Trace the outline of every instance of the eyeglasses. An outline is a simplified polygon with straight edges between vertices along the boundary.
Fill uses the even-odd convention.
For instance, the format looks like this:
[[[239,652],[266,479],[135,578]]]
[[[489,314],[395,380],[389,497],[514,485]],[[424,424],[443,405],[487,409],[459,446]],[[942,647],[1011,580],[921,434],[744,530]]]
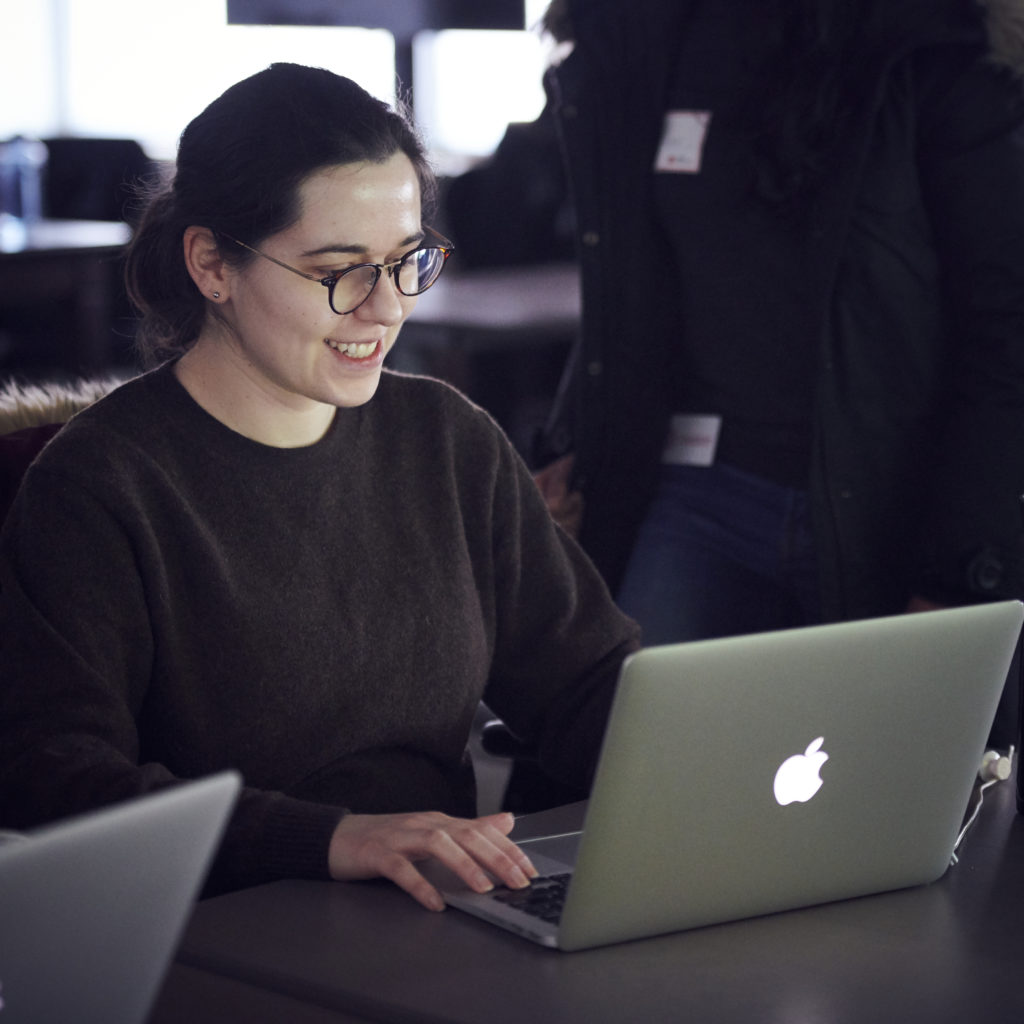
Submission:
[[[267,260],[306,279],[315,281],[327,288],[330,307],[335,314],[345,315],[353,312],[368,299],[384,271],[393,279],[400,293],[410,297],[418,295],[430,288],[437,280],[454,248],[453,244],[431,228],[425,229],[443,244],[421,246],[405,254],[398,260],[384,264],[365,263],[355,265],[323,278],[302,271],[226,234],[222,237]]]

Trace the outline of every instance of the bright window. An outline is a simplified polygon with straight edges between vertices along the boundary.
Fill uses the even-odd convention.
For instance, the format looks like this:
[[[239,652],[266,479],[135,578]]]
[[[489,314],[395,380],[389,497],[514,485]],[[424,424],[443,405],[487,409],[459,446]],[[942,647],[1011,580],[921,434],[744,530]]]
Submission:
[[[154,158],[172,158],[178,135],[187,122],[230,84],[278,60],[319,65],[353,78],[373,94],[389,102],[394,101],[395,45],[390,33],[378,29],[227,25],[224,0],[0,0],[0,32],[7,56],[0,63],[0,139],[18,133],[33,135],[74,134],[136,138]],[[531,120],[541,109],[542,46],[536,32],[450,32],[423,34],[416,40],[415,86],[417,115],[429,143],[444,158],[451,152],[478,157],[494,148],[509,120]],[[527,0],[525,25],[534,25],[547,0]]]
[[[77,133],[92,135],[127,135],[138,139],[152,156],[172,157],[181,128],[229,85],[279,60],[326,67],[356,80],[371,93],[390,102],[394,99],[394,42],[389,32],[367,29],[226,25],[225,4],[216,0],[175,0],[169,4],[130,0],[67,0],[66,122]]]
[[[443,159],[457,155],[475,157],[493,152],[509,122],[535,120],[544,106],[543,83],[544,52],[539,35],[525,31],[450,30],[419,33],[415,39],[413,71],[416,111],[429,145]]]

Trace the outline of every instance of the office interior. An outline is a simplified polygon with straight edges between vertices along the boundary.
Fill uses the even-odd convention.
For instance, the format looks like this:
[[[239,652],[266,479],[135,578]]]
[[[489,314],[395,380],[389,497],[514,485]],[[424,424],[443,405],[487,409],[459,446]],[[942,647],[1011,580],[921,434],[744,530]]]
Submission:
[[[537,25],[545,0],[437,0],[406,4],[320,0],[187,0],[169,12],[157,4],[106,0],[51,0],[34,6],[3,0],[0,19],[18,57],[0,72],[9,101],[0,112],[0,211],[0,383],[9,387],[131,375],[140,369],[133,346],[134,316],[121,279],[121,253],[139,206],[138,188],[172,173],[177,134],[188,120],[229,84],[279,59],[319,65],[349,76],[386,101],[407,101],[428,144],[442,186],[435,227],[454,241],[456,252],[434,294],[424,296],[389,362],[395,369],[426,373],[449,380],[494,414],[526,458],[553,395],[575,327],[578,293],[573,264],[571,221],[558,163],[537,120],[543,108],[542,70],[547,53]],[[500,209],[515,183],[488,170],[500,146],[518,168],[545,150],[548,184],[529,213],[535,229],[509,239],[496,231],[490,211]],[[143,40],[173,33],[163,57]],[[481,65],[487,66],[494,87],[479,88]],[[511,222],[524,224],[521,208]]]
[[[537,26],[547,0],[438,0],[382,5],[373,0],[186,0],[170,9],[124,0],[49,0],[34,6],[0,0],[0,23],[22,57],[0,69],[6,95],[20,98],[0,111],[0,432],[35,424],[31,417],[46,416],[54,393],[75,409],[143,368],[134,349],[135,317],[123,283],[122,255],[146,188],[172,175],[177,135],[185,124],[229,84],[279,59],[319,65],[353,78],[382,100],[407,102],[431,150],[441,189],[434,227],[454,241],[456,252],[440,282],[420,299],[388,363],[394,369],[445,378],[493,414],[527,461],[556,389],[577,324],[579,299],[569,205],[553,137],[544,125],[542,74],[548,51]],[[482,707],[470,742],[478,772],[481,811],[497,810],[504,798],[511,760],[484,749],[480,733],[491,714]],[[130,40],[172,34],[165,56]],[[0,482],[0,508],[13,498],[18,467]],[[522,172],[529,171],[535,184],[524,197]],[[484,66],[494,87],[479,88]],[[188,74],[194,63],[206,68],[202,77]],[[145,74],[144,88],[131,84]]]
[[[324,64],[346,75],[348,54],[362,49],[378,61],[361,85],[388,99],[399,79],[429,140],[442,181],[438,228],[457,248],[440,284],[421,299],[394,353],[392,367],[447,378],[494,414],[527,462],[556,388],[579,315],[571,211],[545,129],[540,75],[546,55],[534,27],[546,0],[181,0],[165,5],[149,0],[0,0],[0,29],[21,56],[0,66],[2,170],[35,165],[39,196],[14,195],[7,176],[0,208],[0,403],[39,385],[113,381],[137,372],[131,309],[120,276],[120,253],[132,229],[136,198],[128,182],[171,174],[175,133],[229,82],[278,58]],[[355,1021],[680,1021],[1020,1020],[1018,897],[1024,893],[1024,824],[1011,787],[996,787],[949,883],[578,954],[553,954],[469,921],[430,917],[384,885],[338,886],[323,892],[288,882],[249,898],[208,901],[192,921],[151,1014],[150,1024],[236,1020],[350,1024]],[[137,118],[118,123],[119,96],[133,90],[133,75],[173,20],[187,22],[192,42],[163,63]],[[469,58],[493,40],[506,65],[486,55],[493,81],[516,79],[522,102],[482,114],[474,104],[450,120],[446,100],[479,101],[490,89],[465,85],[481,72]],[[510,762],[482,748],[480,728],[489,716],[483,708],[472,741],[482,812],[500,807]],[[514,213],[515,236],[503,230],[521,179],[502,171],[503,162],[546,172],[529,219]],[[93,84],[95,108],[87,106],[82,75],[120,51]],[[201,85],[191,72],[194,63],[219,68],[228,78]],[[215,56],[237,37],[240,56],[234,64]],[[108,48],[98,56],[89,17]],[[477,214],[486,199],[494,215],[484,224]],[[452,63],[461,52],[468,62],[462,74]],[[11,84],[27,73],[32,87]]]
[[[494,415],[528,463],[533,459],[533,441],[550,408],[578,322],[579,291],[574,257],[573,216],[554,135],[544,116],[543,68],[553,55],[538,26],[548,0],[423,0],[386,5],[373,0],[182,0],[171,9],[143,0],[52,0],[32,5],[0,0],[0,21],[14,58],[0,64],[0,85],[9,101],[0,107],[0,403],[38,385],[82,388],[81,400],[141,369],[134,348],[134,317],[121,276],[121,255],[139,205],[138,189],[172,174],[176,136],[187,121],[228,84],[280,58],[322,65],[354,78],[381,99],[407,101],[429,145],[442,188],[434,226],[454,242],[456,252],[440,282],[420,299],[390,359],[391,368],[446,378]],[[1015,691],[1010,687],[999,719],[1009,736],[1016,718]],[[170,43],[157,51],[144,41],[157,36]]]

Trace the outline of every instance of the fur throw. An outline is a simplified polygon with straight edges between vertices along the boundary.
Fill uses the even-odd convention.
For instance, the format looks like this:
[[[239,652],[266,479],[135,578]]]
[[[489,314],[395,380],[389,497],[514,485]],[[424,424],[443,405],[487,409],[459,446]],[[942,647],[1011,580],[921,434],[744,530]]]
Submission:
[[[985,10],[986,25],[992,49],[992,58],[996,63],[1009,68],[1017,75],[1024,77],[1024,0],[977,0]]]
[[[0,387],[0,436],[35,426],[62,424],[124,381],[115,377],[85,379],[70,383],[21,384],[13,380]]]

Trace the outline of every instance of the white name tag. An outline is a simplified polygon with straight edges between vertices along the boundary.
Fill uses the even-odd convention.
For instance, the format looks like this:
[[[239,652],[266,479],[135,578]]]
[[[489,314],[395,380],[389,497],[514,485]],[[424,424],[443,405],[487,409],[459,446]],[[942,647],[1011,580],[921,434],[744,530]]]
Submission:
[[[711,119],[711,111],[668,111],[665,116],[662,135],[655,163],[655,171],[671,173],[698,173],[701,167],[703,147]]]
[[[680,414],[671,417],[669,430],[662,456],[662,463],[676,465],[710,466],[714,464],[718,440],[722,422],[721,415]]]

